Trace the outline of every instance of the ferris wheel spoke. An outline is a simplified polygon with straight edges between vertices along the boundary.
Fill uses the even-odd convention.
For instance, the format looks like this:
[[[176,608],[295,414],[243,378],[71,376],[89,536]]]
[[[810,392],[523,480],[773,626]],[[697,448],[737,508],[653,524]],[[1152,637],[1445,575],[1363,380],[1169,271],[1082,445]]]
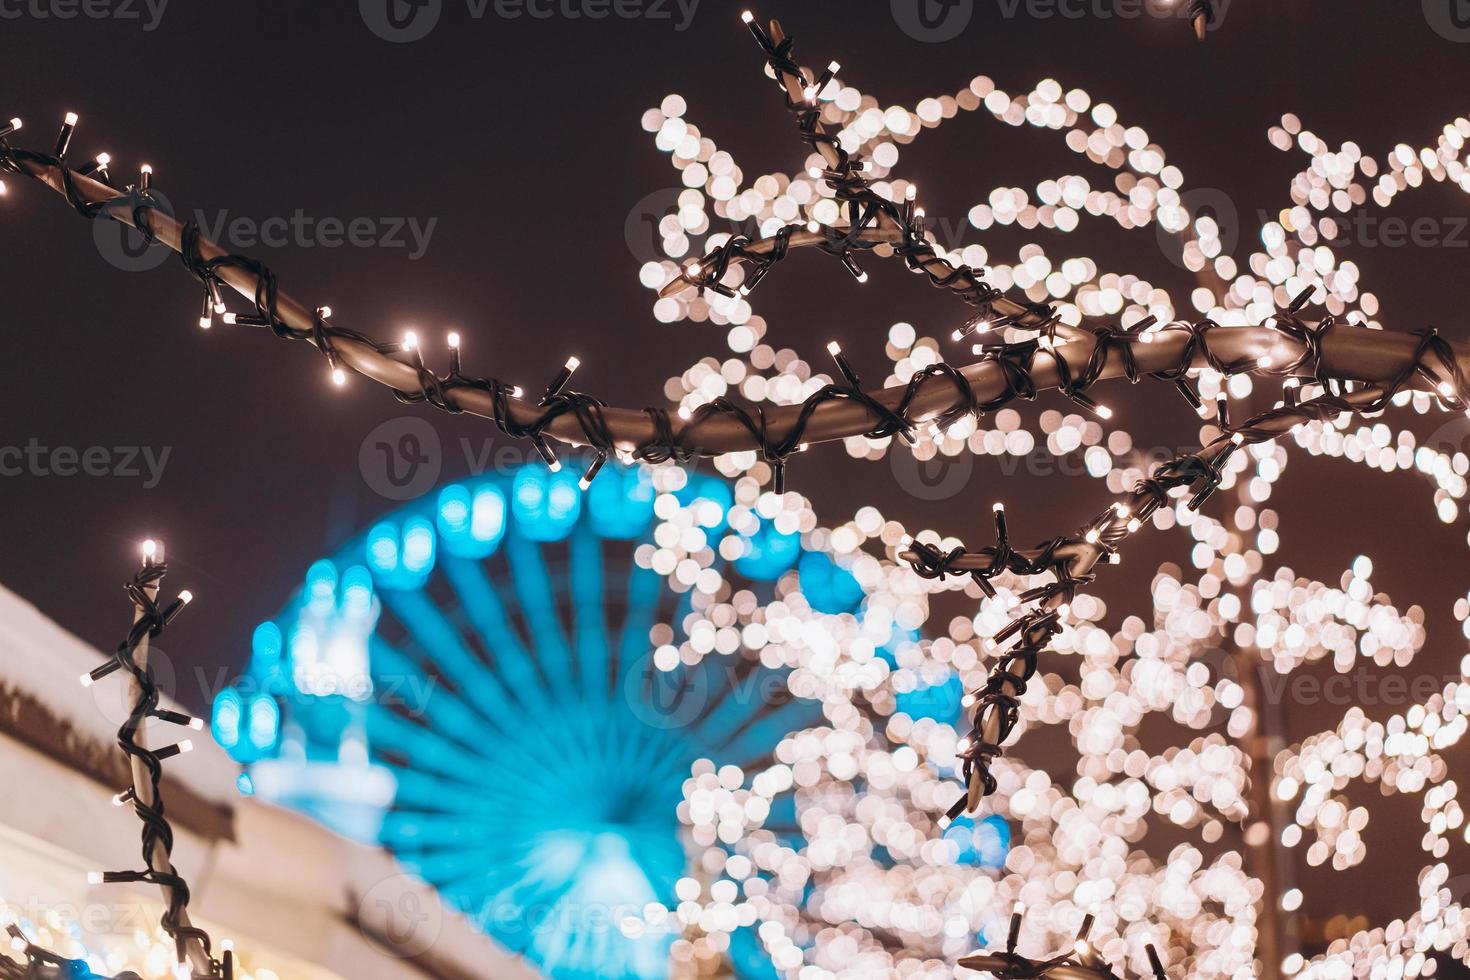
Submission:
[[[414,659],[380,638],[374,636],[369,643],[373,681],[384,699],[393,698],[411,714],[420,716],[432,713],[435,719],[435,728],[469,751],[482,754],[484,739],[484,719],[436,677],[431,677]],[[391,705],[382,699],[370,705],[369,713],[392,712]]]
[[[455,628],[421,590],[383,590],[385,602],[399,619],[410,627],[425,653],[445,677],[449,678],[489,723],[497,727],[495,718],[516,714],[514,703],[499,680],[469,651]]]
[[[507,613],[499,593],[494,589],[483,564],[478,561],[448,557],[441,567],[460,600],[461,606],[491,656],[492,662],[506,680],[515,697],[532,710],[549,711],[552,701],[546,689],[544,680],[527,647]]]
[[[562,625],[557,614],[555,599],[557,592],[547,568],[540,546],[513,528],[506,536],[506,553],[510,562],[514,587],[521,611],[532,639],[531,645],[549,683],[555,685],[573,676],[572,657]]]
[[[663,578],[650,568],[636,567],[630,571],[627,589],[626,614],[621,628],[614,685],[615,690],[626,691],[627,672],[637,667],[649,654],[649,635],[656,621],[660,598],[666,586]]]
[[[570,575],[573,620],[578,667],[582,689],[588,698],[605,699],[608,693],[607,680],[609,645],[604,611],[605,591],[601,541],[583,521],[574,530],[570,539]]]

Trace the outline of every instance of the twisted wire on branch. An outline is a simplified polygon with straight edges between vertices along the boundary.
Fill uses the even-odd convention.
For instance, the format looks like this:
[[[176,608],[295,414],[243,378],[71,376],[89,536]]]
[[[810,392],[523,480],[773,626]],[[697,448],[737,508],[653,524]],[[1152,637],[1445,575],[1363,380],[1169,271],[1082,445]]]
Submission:
[[[131,883],[157,884],[167,904],[160,918],[161,927],[174,943],[177,963],[189,965],[194,980],[232,980],[234,954],[228,950],[215,959],[209,934],[191,923],[188,913],[190,887],[171,862],[175,835],[166,815],[161,789],[164,761],[191,749],[189,740],[151,750],[141,740],[143,726],[154,720],[198,730],[202,728],[202,720],[160,706],[162,696],[148,661],[148,647],[193,599],[185,590],[166,606],[159,606],[158,593],[167,568],[158,543],[149,540],[143,547],[144,565],[124,586],[136,614],[126,639],[118,645],[110,658],[80,678],[87,687],[121,670],[128,676],[130,702],[128,714],[117,732],[118,745],[129,761],[133,784],[113,798],[117,806],[131,804],[142,825],[141,840],[142,869],[89,873],[90,884]],[[84,960],[67,960],[28,942],[18,924],[7,927],[15,945],[25,958],[24,964],[0,956],[0,980],[58,980],[94,977]],[[136,980],[136,974],[123,973],[115,980]]]

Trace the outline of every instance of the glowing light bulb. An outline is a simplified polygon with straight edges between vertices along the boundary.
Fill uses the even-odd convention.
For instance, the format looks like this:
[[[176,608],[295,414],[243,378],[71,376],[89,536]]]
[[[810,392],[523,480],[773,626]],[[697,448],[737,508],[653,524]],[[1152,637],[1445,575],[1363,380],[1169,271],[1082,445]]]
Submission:
[[[1098,415],[1105,420],[1113,418],[1113,413],[1111,409],[1103,405],[1099,405],[1096,410]]]
[[[565,368],[569,371],[575,371],[580,365],[580,360],[574,356],[570,356],[565,363]]]
[[[153,560],[157,553],[158,549],[157,542],[153,539],[146,539],[142,544],[141,549],[143,557],[149,561]]]
[[[87,874],[87,881],[89,885],[99,885],[103,883],[104,875],[102,871],[89,871]]]
[[[334,367],[331,372],[331,377],[333,384],[339,387],[344,386],[347,380],[347,376],[345,370],[340,367]]]
[[[460,344],[460,335],[456,332],[450,332],[447,339],[447,343],[450,348],[459,348]]]
[[[827,349],[831,355],[835,357],[841,353],[841,345],[836,341],[832,341],[827,344]]]
[[[747,24],[751,24],[754,18],[750,10],[743,10],[740,15],[742,21]]]
[[[332,317],[332,310],[330,306],[324,306],[317,308],[317,313],[320,318],[325,319]]]
[[[417,346],[418,340],[415,332],[411,330],[405,333],[403,345],[406,350],[414,350]]]
[[[66,112],[64,119],[67,126],[75,126],[79,120],[77,113],[73,112]]]
[[[186,605],[194,599],[192,593],[188,590],[184,590],[179,593],[178,597],[179,601]]]

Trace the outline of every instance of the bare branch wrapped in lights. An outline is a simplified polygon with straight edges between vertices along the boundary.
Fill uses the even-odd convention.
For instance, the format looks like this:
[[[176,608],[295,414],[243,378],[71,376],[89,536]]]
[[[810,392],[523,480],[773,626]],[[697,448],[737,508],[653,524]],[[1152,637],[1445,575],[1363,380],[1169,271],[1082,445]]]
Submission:
[[[161,607],[157,597],[167,568],[162,544],[151,539],[142,544],[143,565],[124,587],[134,607],[134,622],[128,634],[109,659],[79,678],[88,687],[120,671],[126,674],[129,687],[129,712],[118,731],[118,745],[129,761],[133,784],[113,798],[118,807],[130,804],[143,825],[141,841],[142,870],[89,872],[89,884],[129,883],[158,885],[167,903],[159,923],[173,942],[176,960],[193,980],[230,980],[234,975],[233,951],[228,948],[216,959],[209,934],[191,923],[188,911],[190,887],[170,861],[175,834],[166,816],[161,790],[162,762],[192,749],[189,739],[151,750],[142,741],[143,726],[156,721],[200,731],[203,720],[159,705],[162,697],[148,661],[148,646],[192,601],[192,593],[182,590],[173,601]],[[0,978],[23,980],[93,976],[85,962],[67,960],[29,943],[16,923],[8,927],[16,949],[26,958],[24,965],[0,956]]]

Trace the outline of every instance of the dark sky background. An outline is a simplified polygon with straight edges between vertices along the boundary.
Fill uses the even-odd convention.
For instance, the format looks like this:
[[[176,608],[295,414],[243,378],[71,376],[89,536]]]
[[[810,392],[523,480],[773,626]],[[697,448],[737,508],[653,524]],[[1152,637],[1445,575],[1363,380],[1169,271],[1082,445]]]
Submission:
[[[689,100],[688,118],[735,156],[747,176],[795,168],[805,155],[733,4],[702,0],[684,31],[679,7],[647,0],[638,19],[508,18],[446,0],[437,27],[416,43],[390,43],[373,34],[354,2],[170,2],[152,30],[148,7],[119,0],[108,17],[40,18],[34,5],[0,5],[1,113],[27,119],[18,145],[46,148],[64,111],[81,113],[73,157],[108,151],[127,180],[146,159],[176,211],[258,221],[279,216],[436,222],[421,258],[402,247],[251,246],[298,299],[332,305],[338,323],[383,337],[413,325],[436,342],[451,325],[464,335],[469,368],[535,386],[572,353],[583,359],[577,386],[624,406],[661,403],[663,381],[704,354],[726,355],[721,327],[657,323],[624,233],[641,199],[677,179],[638,117],[672,91]],[[147,534],[168,542],[172,588],[190,587],[199,599],[166,644],[177,662],[205,667],[243,664],[252,626],[276,611],[311,562],[389,508],[359,473],[358,448],[379,423],[411,412],[365,379],[333,392],[319,356],[256,331],[197,330],[198,286],[171,260],[150,271],[127,271],[107,262],[90,226],[41,186],[13,179],[0,213],[5,348],[0,364],[0,446],[167,448],[163,477],[0,477],[0,581],[98,647],[120,640],[130,612],[119,588]],[[1288,206],[1287,183],[1305,157],[1270,148],[1264,132],[1289,110],[1334,145],[1349,138],[1380,159],[1397,142],[1431,146],[1442,126],[1464,112],[1470,45],[1447,38],[1417,1],[1234,0],[1206,44],[1196,44],[1183,20],[1099,15],[1100,0],[1054,4],[973,0],[968,26],[952,40],[930,44],[905,35],[889,3],[789,0],[756,8],[785,22],[804,64],[841,60],[843,78],[891,106],[962,89],[979,72],[1014,93],[1049,75],[1109,102],[1161,144],[1190,187],[1225,188],[1241,216],[1239,259],[1258,230],[1255,214]],[[1273,503],[1282,513],[1283,563],[1331,583],[1359,552],[1375,556],[1379,588],[1427,608],[1431,642],[1414,670],[1451,673],[1465,646],[1449,607],[1464,591],[1465,522],[1438,524],[1425,480],[1294,455]],[[1003,475],[993,458],[977,458],[963,492],[937,504],[904,494],[890,462],[857,465],[833,446],[793,463],[791,481],[833,522],[874,501],[888,514],[984,543],[991,499],[1010,501],[1012,530],[1022,541],[1049,538],[1097,511],[1107,497],[1099,481]],[[834,262],[816,254],[791,259],[756,294],[773,342],[816,362],[835,336],[870,378],[883,374],[882,340],[890,323],[906,318],[929,336],[945,336],[962,312],[891,263],[867,262],[873,280],[860,291]],[[1050,132],[1001,125],[982,112],[962,115],[904,149],[898,175],[918,180],[930,214],[957,220],[992,187],[1079,172],[1101,176]],[[1350,246],[1392,329],[1435,324],[1462,341],[1468,233],[1433,249]],[[1104,269],[1138,272],[1185,295],[1190,278],[1165,260],[1153,235],[1094,220],[1073,236],[1039,233],[1054,258],[1089,253]],[[1108,392],[1119,422],[1143,444],[1192,445],[1197,427],[1167,385]],[[1187,562],[1190,539],[1179,532],[1146,535],[1099,588],[1115,614],[1146,610],[1148,580],[1160,560]],[[1387,215],[1435,218],[1447,237],[1470,208],[1461,192],[1434,183],[1398,197]],[[437,416],[446,480],[467,472],[459,441],[505,443],[488,423]],[[1413,909],[1413,883],[1400,873],[1360,910],[1391,915]],[[1418,808],[1406,803],[1370,824],[1369,839],[1397,824],[1418,838]],[[1342,709],[1295,710],[1288,720],[1296,738],[1331,724]],[[1029,233],[971,231],[967,237],[1006,257]],[[201,707],[209,693],[184,686],[179,696]]]

